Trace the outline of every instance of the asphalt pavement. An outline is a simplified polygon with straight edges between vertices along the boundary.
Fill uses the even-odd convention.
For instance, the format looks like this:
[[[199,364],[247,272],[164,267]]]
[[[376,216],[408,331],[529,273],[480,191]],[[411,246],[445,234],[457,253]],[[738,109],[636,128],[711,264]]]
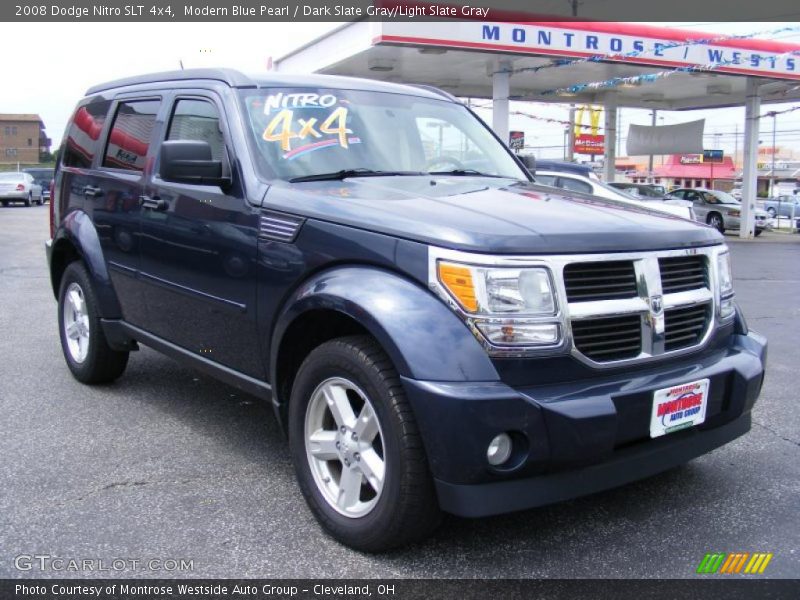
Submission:
[[[448,518],[430,541],[382,556],[362,554],[343,547],[324,534],[305,505],[294,479],[288,448],[268,408],[255,399],[184,367],[148,349],[133,353],[125,376],[110,386],[86,387],[72,378],[62,358],[43,245],[49,227],[46,207],[0,207],[0,577],[180,576],[185,577],[325,577],[506,578],[527,577],[690,578],[706,552],[773,552],[765,577],[800,576],[800,418],[798,391],[800,316],[800,235],[766,234],[754,242],[741,243],[729,235],[737,295],[751,327],[767,336],[770,343],[768,374],[749,435],[670,472],[608,492],[526,512],[478,520]],[[100,562],[111,570],[100,572],[57,570],[50,559],[25,559],[33,555]],[[170,570],[169,559],[191,561],[192,570]]]

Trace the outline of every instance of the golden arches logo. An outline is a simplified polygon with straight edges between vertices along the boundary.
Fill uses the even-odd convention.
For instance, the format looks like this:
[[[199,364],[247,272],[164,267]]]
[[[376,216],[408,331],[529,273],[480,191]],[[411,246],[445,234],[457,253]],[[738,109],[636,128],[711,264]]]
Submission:
[[[602,113],[602,107],[584,106],[577,107],[574,126],[574,134],[576,137],[584,133],[583,114],[588,112],[591,130],[591,135],[598,135],[600,128],[600,120]]]

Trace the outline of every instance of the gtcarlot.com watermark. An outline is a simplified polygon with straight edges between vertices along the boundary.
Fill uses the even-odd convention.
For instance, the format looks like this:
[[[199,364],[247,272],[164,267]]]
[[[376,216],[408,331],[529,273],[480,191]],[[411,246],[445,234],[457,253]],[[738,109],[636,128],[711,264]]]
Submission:
[[[14,567],[20,571],[49,572],[113,572],[136,571],[169,572],[190,572],[194,570],[194,560],[181,558],[114,558],[110,559],[100,558],[84,558],[64,557],[47,554],[20,554],[14,558]]]

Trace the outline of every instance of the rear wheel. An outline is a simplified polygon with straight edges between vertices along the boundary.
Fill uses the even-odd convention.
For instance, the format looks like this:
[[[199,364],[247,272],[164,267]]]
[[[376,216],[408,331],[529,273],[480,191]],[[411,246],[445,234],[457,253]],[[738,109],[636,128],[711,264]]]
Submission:
[[[2,202],[2,206],[4,207],[8,207],[9,205],[9,201],[7,200],[3,200]]]
[[[96,299],[88,273],[81,262],[75,261],[68,266],[63,275],[59,295],[58,317],[62,349],[67,365],[75,378],[86,384],[110,382],[118,378],[126,369],[129,353],[112,350],[108,345],[100,321]]]
[[[362,551],[381,551],[422,539],[432,532],[439,523],[440,512],[420,435],[398,376],[389,359],[374,339],[367,336],[350,336],[327,342],[313,351],[300,366],[292,391],[289,410],[289,438],[299,485],[312,511],[326,530],[340,542]]]
[[[24,204],[27,208],[28,207],[32,206],[32,192],[29,192],[28,196],[27,197],[24,202]]]
[[[724,224],[722,217],[719,213],[710,213],[707,218],[707,224],[716,229],[721,233],[724,233],[725,229]]]

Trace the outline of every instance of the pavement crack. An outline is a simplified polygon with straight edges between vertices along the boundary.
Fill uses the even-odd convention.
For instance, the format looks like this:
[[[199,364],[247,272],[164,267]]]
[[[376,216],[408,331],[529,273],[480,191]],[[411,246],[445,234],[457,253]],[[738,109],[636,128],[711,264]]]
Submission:
[[[753,419],[753,423],[757,425],[771,433],[775,436],[782,440],[786,441],[800,447],[800,441],[797,441],[790,438],[786,437],[779,432],[772,428]]]
[[[146,485],[150,482],[144,481],[125,481],[121,482],[117,482],[109,484],[103,487],[102,490],[107,490],[120,487],[126,487],[141,486]]]

